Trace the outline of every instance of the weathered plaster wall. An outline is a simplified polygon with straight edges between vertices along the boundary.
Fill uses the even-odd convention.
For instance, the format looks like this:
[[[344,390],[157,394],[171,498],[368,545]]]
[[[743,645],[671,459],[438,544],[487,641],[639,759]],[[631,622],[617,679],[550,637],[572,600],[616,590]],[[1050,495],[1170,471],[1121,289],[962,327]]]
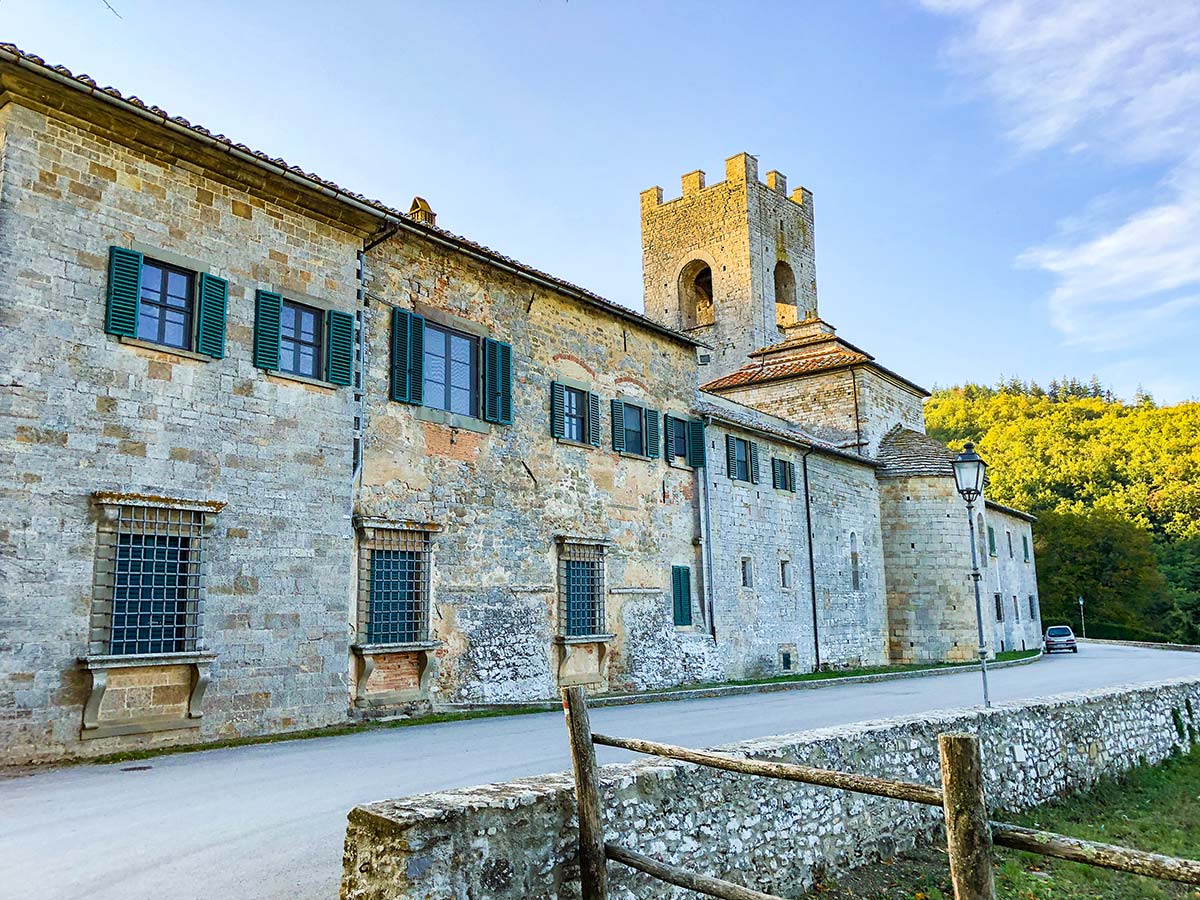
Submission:
[[[0,743],[8,760],[108,752],[130,745],[125,738],[79,741],[87,677],[75,660],[86,652],[96,538],[92,491],[111,490],[226,501],[206,550],[210,564],[203,638],[217,653],[200,730],[201,739],[282,731],[344,720],[347,704],[346,646],[351,564],[351,391],[311,386],[267,376],[250,362],[255,288],[300,291],[352,312],[355,305],[355,235],[267,202],[177,162],[164,161],[60,119],[10,103],[2,112],[6,121],[0,239],[0,496]],[[227,357],[205,361],[122,343],[104,333],[108,248],[133,242],[193,258],[229,281]],[[194,732],[162,732],[143,740],[155,743],[197,739]]]
[[[997,651],[1030,649],[1040,646],[1043,633],[1038,595],[1031,523],[992,507],[985,510],[985,525],[990,525],[996,533],[996,556],[990,555],[985,531],[983,535],[981,563],[987,567],[982,569],[981,589],[984,597],[985,627],[991,624],[991,640]],[[1004,616],[1002,621],[996,618],[995,594],[1001,595]],[[1028,542],[1029,560],[1024,557],[1022,536]],[[1007,537],[1012,534],[1012,552],[1010,556]]]
[[[950,476],[910,476],[880,478],[880,505],[882,518],[889,626],[890,655],[893,662],[940,661],[961,661],[976,658],[978,642],[973,589],[970,579],[970,539],[965,507]]]
[[[695,473],[689,467],[620,455],[612,450],[610,399],[620,396],[656,411],[687,415],[695,358],[693,346],[661,337],[420,239],[391,240],[369,254],[371,305],[367,312],[368,366],[364,385],[368,432],[358,512],[365,515],[434,523],[445,529],[434,537],[432,636],[443,643],[434,699],[463,702],[528,700],[553,696],[557,685],[555,635],[559,633],[556,535],[569,535],[611,542],[606,554],[607,626],[617,637],[608,650],[608,688],[639,688],[719,678],[708,638],[673,626],[670,587],[671,565],[688,565],[693,570],[693,596],[699,596]],[[513,425],[492,425],[476,419],[462,427],[430,420],[427,410],[388,400],[390,316],[393,304],[466,328],[480,328],[513,346]],[[550,383],[563,377],[584,385],[601,397],[601,448],[556,441],[550,434]]]
[[[646,760],[601,769],[605,838],[672,863],[786,897],[798,895],[821,874],[834,874],[914,847],[942,829],[941,809],[656,760]],[[721,748],[748,757],[787,761],[933,785],[940,784],[937,735],[946,732],[980,733],[986,772],[986,794],[993,809],[1020,809],[1081,789],[1142,762],[1154,764],[1187,747],[1200,722],[1200,681],[1178,680],[1157,685],[1119,688],[1002,705],[995,708],[880,721],[744,742]],[[351,811],[345,844],[342,900],[400,900],[423,897],[539,900],[578,897],[577,829],[572,778],[566,773],[371,804]],[[645,897],[651,884],[656,897],[682,897],[686,894],[617,864],[609,864],[609,892],[615,898]]]

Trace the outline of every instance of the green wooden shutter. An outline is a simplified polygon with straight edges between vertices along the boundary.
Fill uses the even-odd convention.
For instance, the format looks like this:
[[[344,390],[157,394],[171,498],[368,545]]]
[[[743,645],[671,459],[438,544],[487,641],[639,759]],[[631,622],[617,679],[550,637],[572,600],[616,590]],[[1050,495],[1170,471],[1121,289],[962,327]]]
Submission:
[[[587,433],[588,442],[595,447],[601,447],[600,410],[600,399],[598,395],[588,392],[587,397],[588,406]]]
[[[994,528],[988,525],[987,529],[989,549],[990,555],[996,555],[996,545]]]
[[[691,420],[688,424],[688,464],[694,467],[705,467],[706,463],[705,427],[702,420]]]
[[[565,437],[565,393],[564,386],[557,382],[551,382],[551,399],[550,418],[551,432],[553,437],[561,439]]]
[[[1028,536],[1022,535],[1024,562],[1030,562],[1030,553]]]
[[[395,402],[410,402],[410,349],[411,323],[412,315],[409,311],[399,308],[393,308],[392,313],[390,397]]]
[[[510,424],[512,420],[511,348],[509,344],[487,338],[484,347],[484,420],[501,424]]]
[[[646,455],[654,460],[660,457],[659,413],[655,410],[645,409],[645,445]]]
[[[732,435],[726,434],[726,451],[727,471],[728,477],[732,480],[736,480],[737,475],[736,456],[736,446],[735,439]]]
[[[672,566],[672,585],[674,624],[678,626],[689,626],[693,624],[690,591],[690,568],[685,566]]]
[[[137,334],[139,315],[141,272],[143,259],[142,254],[122,247],[110,246],[105,331],[110,334],[134,338]]]
[[[758,446],[756,442],[748,442],[751,481],[756,484],[760,482],[759,463],[759,457]]]
[[[327,313],[328,325],[326,380],[333,384],[350,385],[353,377],[354,343],[354,315],[341,311],[332,310]]]
[[[674,439],[674,417],[668,413],[663,416],[664,448],[664,456],[668,463],[672,462],[675,456]]]
[[[256,293],[255,324],[253,347],[253,361],[255,366],[267,370],[278,371],[280,362],[280,326],[282,306],[282,298],[280,294],[259,289]]]
[[[778,489],[782,488],[782,482],[781,461],[773,456],[771,460],[772,476],[772,482],[773,488]]]
[[[225,357],[225,348],[228,284],[226,280],[207,273],[201,273],[199,278],[197,310],[197,351],[214,358],[220,359]]]
[[[423,405],[424,369],[425,317],[415,314],[410,314],[408,369],[409,375],[409,402],[418,405]]]
[[[624,454],[625,448],[624,419],[624,403],[619,399],[613,399],[611,402],[612,428],[611,427],[613,449]]]
[[[788,484],[788,488],[792,493],[796,492],[796,466],[794,462],[788,461],[786,464],[788,468],[789,475]]]

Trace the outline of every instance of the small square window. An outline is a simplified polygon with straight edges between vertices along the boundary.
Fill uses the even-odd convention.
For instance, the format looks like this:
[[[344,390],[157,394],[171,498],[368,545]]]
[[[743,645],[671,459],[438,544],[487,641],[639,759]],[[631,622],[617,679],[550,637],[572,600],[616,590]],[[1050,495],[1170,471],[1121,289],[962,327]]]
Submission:
[[[749,557],[743,557],[741,560],[741,579],[742,587],[747,588],[753,587],[753,560]]]
[[[427,321],[424,330],[425,345],[423,363],[424,367],[423,400],[425,406],[471,417],[478,417],[480,387],[479,340],[474,336],[435,325]]]
[[[192,350],[195,273],[190,271],[145,258],[142,265],[137,335],[139,339],[185,350]]]
[[[321,376],[322,355],[324,332],[324,311],[291,301],[284,300],[282,304],[280,326],[280,356],[279,371],[308,378],[317,378]]]
[[[641,407],[625,402],[623,406],[625,449],[624,453],[646,456],[645,431],[645,410]]]

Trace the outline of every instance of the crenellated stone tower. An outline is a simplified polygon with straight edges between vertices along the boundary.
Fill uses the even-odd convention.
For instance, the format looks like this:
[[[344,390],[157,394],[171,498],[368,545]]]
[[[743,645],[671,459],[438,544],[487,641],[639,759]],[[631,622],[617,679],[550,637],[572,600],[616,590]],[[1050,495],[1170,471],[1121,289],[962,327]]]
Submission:
[[[651,188],[641,193],[645,314],[670,327],[688,332],[714,348],[708,372],[711,378],[730,373],[743,364],[752,351],[784,341],[786,329],[800,321],[815,318],[817,309],[812,194],[801,186],[788,194],[786,176],[776,171],[768,172],[765,184],[759,180],[756,157],[742,153],[727,159],[725,181],[708,186],[701,170],[682,176],[682,196],[664,203],[662,187]]]

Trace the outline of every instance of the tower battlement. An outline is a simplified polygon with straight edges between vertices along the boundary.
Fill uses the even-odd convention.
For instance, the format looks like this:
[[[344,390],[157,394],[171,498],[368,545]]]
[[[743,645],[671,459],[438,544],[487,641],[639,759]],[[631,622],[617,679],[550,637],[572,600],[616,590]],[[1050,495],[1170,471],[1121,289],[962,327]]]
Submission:
[[[694,170],[681,176],[681,195],[666,201],[660,185],[641,192],[645,313],[672,327],[691,333],[715,348],[713,363],[720,372],[735,370],[752,350],[781,341],[785,329],[816,314],[815,262],[813,244],[813,194],[801,185],[789,193],[787,176],[777,170],[768,171],[765,182],[759,179],[757,157],[743,151],[725,160],[725,180],[709,185],[704,170]]]

